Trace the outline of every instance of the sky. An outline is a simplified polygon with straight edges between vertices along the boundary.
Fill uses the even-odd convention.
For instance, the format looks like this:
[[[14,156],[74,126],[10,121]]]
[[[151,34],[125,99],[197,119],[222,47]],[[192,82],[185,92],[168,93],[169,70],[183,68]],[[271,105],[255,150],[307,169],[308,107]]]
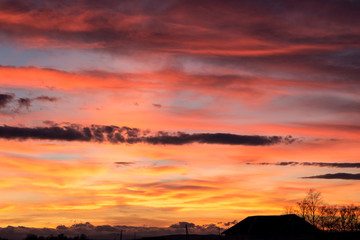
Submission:
[[[253,215],[283,214],[285,206],[294,206],[311,188],[320,192],[328,204],[358,204],[360,200],[360,14],[360,2],[355,0],[275,0],[227,0],[223,1],[207,0],[141,0],[137,1],[93,0],[0,0],[0,226],[55,227],[89,223],[93,226],[116,225],[165,228],[182,221],[202,226],[213,224],[224,227],[226,223]]]

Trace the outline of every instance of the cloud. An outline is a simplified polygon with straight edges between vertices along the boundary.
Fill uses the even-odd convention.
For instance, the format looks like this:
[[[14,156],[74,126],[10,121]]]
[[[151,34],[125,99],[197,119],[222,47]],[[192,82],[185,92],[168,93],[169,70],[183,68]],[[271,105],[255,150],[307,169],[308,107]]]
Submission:
[[[24,140],[29,139],[43,139],[54,140],[77,141],[90,141],[92,137],[92,134],[89,128],[85,128],[81,130],[69,127],[63,127],[65,128],[57,127],[43,127],[35,128],[13,127],[4,125],[0,127],[0,137],[7,139],[20,139]]]
[[[309,86],[313,83],[323,83],[328,89],[337,85],[348,87],[357,86],[357,77],[360,73],[359,66],[360,53],[359,48],[360,31],[356,24],[359,17],[360,4],[355,1],[320,0],[311,2],[295,1],[277,1],[275,5],[270,1],[228,1],[224,4],[212,0],[192,2],[187,0],[161,1],[155,6],[150,5],[148,1],[105,1],[100,4],[93,1],[86,2],[81,0],[68,1],[36,1],[36,5],[30,1],[15,0],[0,2],[0,34],[27,44],[32,43],[38,47],[66,47],[99,49],[115,54],[124,52],[136,56],[152,51],[159,55],[164,55],[172,62],[178,63],[187,62],[202,63],[208,70],[213,66],[223,66],[248,72],[249,78],[266,79],[274,77],[273,84],[281,84],[288,80],[288,84]],[[346,112],[355,112],[360,102],[349,99],[334,98],[330,101],[314,98],[303,101],[312,101],[308,106]],[[216,75],[209,79],[205,76],[192,76],[196,81],[187,81],[192,86],[199,83],[226,85],[232,77],[225,74],[216,80]],[[80,86],[79,80],[64,84],[64,78],[73,77],[69,74],[60,78],[61,89],[69,85]],[[242,92],[250,92],[247,86],[245,81]],[[241,77],[237,76],[236,83],[242,83]],[[46,77],[42,84],[51,82]],[[88,85],[92,83],[91,78],[83,80],[89,81]]]
[[[12,94],[0,94],[0,109],[6,107],[8,103],[9,103],[14,99],[14,95]]]
[[[278,91],[289,91],[289,89],[306,90],[330,90],[334,88],[341,88],[352,92],[358,84],[345,81],[344,77],[348,77],[348,73],[337,75],[342,78],[338,81],[323,81],[323,78],[319,79],[313,78],[305,79],[300,77],[302,81],[296,78],[302,73],[296,74],[295,79],[272,78],[273,71],[269,73],[265,72],[261,73],[257,71],[255,66],[262,66],[274,60],[267,58],[262,61],[248,58],[232,59],[237,65],[241,64],[248,68],[250,62],[255,61],[252,65],[258,73],[252,74],[251,68],[247,74],[228,73],[219,65],[224,64],[221,60],[209,64],[209,68],[215,68],[214,72],[188,72],[174,68],[149,72],[125,73],[118,73],[103,71],[68,72],[51,69],[44,69],[32,67],[0,67],[0,73],[9,76],[2,81],[3,85],[10,87],[46,88],[66,90],[81,89],[103,89],[107,91],[111,88],[126,92],[141,92],[146,89],[156,92],[171,92],[175,97],[179,90],[194,92],[203,96],[210,96],[214,98],[218,98],[220,102],[226,100],[240,100],[243,105],[264,103],[275,97],[276,102],[272,101],[263,111],[276,110],[282,110],[285,106],[301,110],[329,111],[333,112],[338,110],[342,113],[357,113],[358,101],[349,97],[332,97],[328,92],[328,96],[324,93],[324,99],[310,93],[305,96],[282,94],[278,95]],[[274,69],[288,60],[284,57],[274,65],[268,66],[269,69]],[[33,99],[53,102],[57,98],[41,96]],[[152,106],[164,108],[164,105],[152,101]],[[150,83],[142,79],[157,79],[158,81]],[[171,111],[170,104],[166,104],[165,111]],[[303,101],[306,105],[314,107],[303,107]],[[155,98],[161,98],[160,94]],[[289,72],[294,73],[290,68]],[[331,103],[326,103],[327,99]]]
[[[350,113],[357,114],[359,113],[358,109],[360,109],[360,100],[352,97],[348,98],[343,97],[339,97],[334,94],[334,96],[323,94],[316,93],[315,95],[309,94],[305,97],[303,96],[292,96],[291,98],[287,97],[279,98],[280,103],[286,99],[287,103],[285,104],[296,106],[298,110],[303,109],[306,111],[314,109],[319,112],[319,111],[324,112],[336,112],[337,114],[346,113]]]
[[[159,236],[181,234],[185,234],[185,226],[187,223],[190,234],[218,234],[219,229],[221,231],[225,229],[220,228],[215,224],[199,225],[194,223],[182,222],[170,225],[169,227],[141,227],[122,225],[117,225],[113,226],[109,225],[94,225],[88,222],[84,223],[78,223],[70,226],[60,225],[55,228],[39,228],[17,227],[9,226],[4,228],[0,228],[0,234],[1,236],[9,239],[20,240],[25,238],[28,234],[34,234],[38,236],[44,236],[46,237],[52,235],[56,236],[62,234],[72,237],[77,236],[80,234],[86,234],[91,239],[113,240],[115,238],[119,236],[120,231],[122,231],[124,239],[133,239],[135,233],[137,237],[142,237]]]
[[[14,104],[18,106],[16,108],[8,109],[9,110],[13,112],[20,112],[18,111],[25,107],[28,111],[33,101],[40,101],[45,102],[43,101],[54,102],[58,100],[58,99],[54,97],[45,96],[43,95],[38,97],[32,98],[20,97],[22,98],[16,98],[15,94],[3,93],[4,94],[0,94],[0,109],[4,109],[8,108],[9,104]]]
[[[304,179],[334,179],[351,180],[360,180],[360,174],[344,173],[335,173],[333,174],[328,174],[318,175],[306,177],[301,177]]]
[[[283,143],[290,144],[297,140],[288,135],[287,137],[275,136],[241,135],[226,133],[195,133],[173,132],[175,133],[161,131],[153,133],[147,130],[143,130],[136,128],[131,128],[127,127],[91,125],[90,127],[86,127],[79,125],[73,124],[65,126],[60,126],[56,124],[54,126],[46,127],[36,127],[32,128],[26,127],[17,127],[4,125],[0,127],[0,138],[9,139],[17,139],[21,140],[32,139],[57,140],[64,141],[92,141],[97,142],[124,143],[130,144],[139,143],[146,143],[156,145],[181,145],[194,143],[213,144],[239,145],[260,146],[264,146]]]
[[[179,222],[179,223],[171,225],[170,228],[179,228],[183,229],[187,226],[189,228],[194,228],[195,226],[195,224],[194,223],[184,222]]]
[[[360,163],[344,163],[324,162],[302,162],[288,161],[290,162],[285,162],[269,163],[265,162],[257,163],[247,163],[245,164],[252,165],[264,165],[283,166],[299,166],[297,165],[306,166],[315,166],[320,167],[339,168],[360,168]]]
[[[228,227],[236,224],[237,223],[239,222],[236,220],[232,220],[234,221],[224,222],[218,222],[218,224],[221,224],[225,226],[226,227]]]
[[[31,105],[31,99],[27,98],[19,98],[18,101],[19,109],[24,108],[26,108],[28,111]]]
[[[134,162],[114,162],[114,164],[116,164],[118,166],[129,166],[135,164]]]
[[[27,42],[33,41],[39,45],[77,45],[102,49],[106,51],[137,51],[152,50],[174,54],[207,55],[235,55],[243,53],[268,53],[290,45],[327,47],[334,45],[358,45],[359,33],[357,26],[358,13],[360,6],[357,1],[350,1],[322,0],[311,2],[281,0],[275,3],[263,0],[257,1],[238,1],[230,0],[223,3],[213,0],[201,0],[196,2],[185,0],[160,1],[154,5],[145,0],[141,1],[104,1],[100,4],[95,1],[88,1],[76,0],[70,2],[66,1],[33,1],[15,0],[11,1],[2,1],[0,7],[2,14],[0,32],[8,37]]]
[[[42,96],[37,97],[32,100],[45,101],[54,102],[58,100],[59,99],[55,97],[51,97],[42,95]]]
[[[236,224],[238,221],[236,220],[233,221],[224,223],[225,226],[228,226]]]
[[[321,129],[330,130],[334,130],[334,129],[346,132],[356,133],[360,131],[360,125],[356,123],[354,124],[346,123],[342,124],[336,123],[302,123],[298,122],[293,124],[302,127],[310,128],[315,129]]]
[[[29,109],[33,101],[51,102],[54,102],[58,100],[58,99],[54,97],[44,96],[43,95],[38,97],[32,98],[19,98],[18,100],[19,108],[21,108],[26,107],[24,108]]]
[[[160,104],[152,104],[153,106],[157,108],[161,108],[163,106]]]
[[[277,144],[283,142],[288,143],[292,143],[294,139],[290,137],[269,136],[247,135],[239,135],[227,133],[199,133],[189,134],[180,132],[173,135],[168,133],[160,132],[155,136],[147,137],[146,140],[148,143],[155,144],[167,144],[180,145],[192,143],[200,143],[217,144],[240,145],[254,145],[252,146],[261,145],[268,145]]]
[[[156,189],[156,192],[161,193],[159,192],[163,192],[163,190],[172,190],[170,191],[182,190],[190,192],[193,191],[199,192],[200,191],[207,191],[212,189],[216,189],[218,187],[203,185],[196,184],[193,182],[189,181],[185,181],[181,182],[170,182],[169,183],[157,182],[143,184],[139,184],[135,185],[136,187],[147,188]]]
[[[342,168],[360,168],[360,163],[333,163],[315,162],[305,162],[301,164],[305,166],[314,166],[325,167]]]

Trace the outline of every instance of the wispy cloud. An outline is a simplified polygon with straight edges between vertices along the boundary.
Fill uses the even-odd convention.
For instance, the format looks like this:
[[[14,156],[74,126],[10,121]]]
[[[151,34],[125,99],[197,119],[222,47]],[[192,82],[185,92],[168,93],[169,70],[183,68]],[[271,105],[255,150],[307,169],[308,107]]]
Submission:
[[[44,96],[44,95],[33,98],[22,97],[18,98],[17,98],[15,94],[11,93],[1,93],[0,96],[0,110],[3,109],[1,110],[7,109],[13,112],[17,112],[23,108],[29,109],[34,101],[49,102],[54,102],[58,100],[58,98],[54,97]]]

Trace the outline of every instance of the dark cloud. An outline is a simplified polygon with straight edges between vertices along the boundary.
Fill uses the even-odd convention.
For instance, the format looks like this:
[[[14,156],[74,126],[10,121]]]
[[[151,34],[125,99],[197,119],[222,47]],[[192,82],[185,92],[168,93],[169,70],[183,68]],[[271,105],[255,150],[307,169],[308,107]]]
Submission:
[[[73,229],[80,230],[91,230],[95,229],[95,226],[88,222],[84,222],[86,223],[80,223],[74,224],[70,227]]]
[[[37,97],[32,100],[46,101],[53,102],[54,102],[58,100],[56,97],[42,96],[44,95]]]
[[[187,226],[189,228],[194,228],[196,225],[194,223],[184,222],[179,222],[179,223],[171,225],[170,228],[179,228],[183,229]]]
[[[160,108],[163,106],[160,104],[151,104],[155,107]]]
[[[318,175],[306,177],[302,177],[302,178],[307,179],[334,179],[351,180],[360,180],[360,174],[344,173],[338,173],[330,174],[330,173],[328,174]]]
[[[0,94],[0,109],[6,109],[11,112],[18,112],[25,107],[28,111],[31,106],[33,101],[43,101],[54,102],[58,100],[57,98],[53,97],[45,96],[43,95],[38,97],[32,98],[24,98],[26,97],[20,98],[16,98],[15,94],[12,94],[7,93],[3,94]],[[16,107],[13,106],[9,108],[9,104],[16,105],[18,106]]]
[[[64,225],[59,225],[55,228],[60,231],[67,230],[68,228]]]
[[[53,121],[48,120],[44,120],[43,123],[48,126],[55,127],[57,127],[61,125]]]
[[[26,108],[28,111],[31,105],[31,99],[27,98],[19,98],[18,101],[19,109],[24,108]]]
[[[212,0],[200,0],[195,2],[188,0],[174,0],[158,1],[154,4],[147,0],[135,1],[100,1],[85,1],[81,0],[67,1],[34,1],[14,0],[1,2],[0,8],[10,14],[21,14],[28,17],[26,21],[20,22],[3,21],[0,27],[2,33],[12,37],[23,38],[42,37],[66,43],[70,42],[81,43],[98,43],[102,48],[107,50],[131,48],[151,49],[175,53],[183,53],[193,49],[198,50],[224,50],[255,49],[247,44],[241,45],[238,40],[240,36],[247,39],[261,40],[285,46],[290,44],[295,45],[324,45],[328,44],[339,45],[344,44],[351,45],[359,45],[359,33],[358,29],[360,4],[356,1],[320,0],[316,1],[286,0],[273,1],[261,0],[248,0],[240,1],[230,0],[223,2]],[[56,18],[63,21],[71,19],[73,24],[81,26],[87,25],[92,27],[76,30],[60,26],[53,28]],[[258,44],[258,49],[267,49],[266,44]],[[45,21],[41,28],[35,23],[40,20]],[[81,11],[83,18],[76,18]],[[143,17],[142,22],[134,17]],[[121,20],[122,25],[117,24]]]
[[[354,48],[348,47],[340,50],[326,49],[317,50],[311,49],[306,49],[299,51],[285,51],[281,53],[272,52],[263,55],[249,56],[244,55],[232,56],[216,56],[212,57],[206,56],[196,56],[197,60],[207,63],[211,66],[240,67],[252,72],[256,72],[256,75],[264,78],[291,79],[294,86],[310,86],[310,83],[326,84],[326,88],[339,88],[354,87],[358,90],[358,84],[357,77],[360,73],[360,69],[357,67],[360,56],[359,46]]]
[[[115,227],[108,225],[100,225],[102,226],[97,226],[95,227],[95,231],[100,232],[114,232],[119,230]]]
[[[232,220],[234,221],[224,222],[218,222],[218,224],[221,224],[225,226],[226,227],[228,227],[236,224],[237,223],[239,222],[236,220]]]
[[[277,144],[283,142],[288,143],[292,143],[294,139],[290,137],[285,138],[278,136],[239,135],[226,133],[198,133],[190,134],[179,132],[174,135],[168,133],[160,132],[155,136],[146,137],[146,142],[153,144],[167,144],[180,145],[192,143],[200,143],[217,144],[240,145],[254,145],[252,146],[261,145],[268,145]]]
[[[57,98],[53,97],[45,96],[43,95],[38,97],[32,98],[19,98],[18,100],[19,108],[21,108],[26,107],[24,108],[29,109],[33,101],[51,102],[54,102],[58,100]]]
[[[91,132],[89,128],[78,129],[71,127],[41,127],[35,128],[13,127],[4,125],[0,127],[0,137],[7,139],[19,139],[23,140],[30,139],[41,139],[54,140],[77,141],[90,141],[94,137]]]
[[[360,168],[360,163],[344,163],[324,162],[302,162],[288,161],[290,162],[285,162],[269,163],[265,162],[259,163],[246,163],[249,165],[264,165],[283,166],[299,166],[297,165],[306,166],[327,167],[330,168]]]
[[[135,128],[112,126],[105,126],[93,125],[89,127],[84,127],[80,125],[72,124],[65,126],[61,126],[57,125],[49,127],[36,127],[32,128],[24,127],[16,127],[4,125],[0,127],[0,138],[11,139],[18,139],[22,140],[31,139],[42,139],[68,141],[87,141],[102,142],[107,141],[113,143],[129,143],[127,144],[141,143],[169,145],[181,145],[195,143],[217,144],[238,145],[260,146],[264,146],[283,143],[290,144],[297,140],[289,136],[285,137],[277,136],[242,135],[226,133],[189,133],[179,132],[171,133],[162,131],[153,133]]]
[[[116,164],[118,166],[129,166],[135,164],[134,162],[114,162],[114,164]]]
[[[360,163],[333,163],[315,162],[305,162],[301,164],[305,166],[314,166],[325,167],[342,168],[360,168]]]
[[[0,236],[8,239],[17,240],[23,239],[29,234],[34,234],[38,236],[48,236],[52,235],[55,236],[62,234],[72,237],[82,234],[86,234],[90,239],[101,240],[112,240],[118,238],[121,230],[123,233],[123,239],[133,239],[135,233],[138,238],[144,237],[159,236],[181,234],[185,234],[185,226],[187,223],[190,234],[218,234],[219,230],[225,230],[219,227],[215,224],[199,225],[183,221],[167,227],[139,227],[123,225],[117,225],[113,226],[109,225],[102,225],[96,226],[88,222],[75,224],[71,226],[60,225],[55,228],[39,228],[17,227],[9,226],[4,228],[0,228]]]
[[[235,220],[231,222],[227,222],[223,224],[226,226],[230,226],[235,224],[239,221]]]
[[[67,1],[34,1],[14,0],[0,2],[0,8],[10,17],[0,20],[0,34],[9,38],[29,43],[32,39],[38,47],[37,39],[45,39],[48,47],[49,43],[88,48],[93,47],[112,54],[123,53],[136,55],[151,52],[166,54],[170,61],[176,62],[185,60],[198,61],[208,65],[231,67],[249,72],[261,79],[268,78],[289,79],[298,84],[305,82],[325,83],[327,88],[343,86],[348,84],[347,88],[358,87],[360,48],[360,30],[359,1],[320,0],[316,1],[288,0],[271,1],[263,0],[229,0],[224,2],[213,0],[200,0],[195,2],[188,0],[177,0],[157,1],[156,5],[147,0],[135,1],[85,1],[81,0]],[[330,102],[314,99],[314,104],[307,104],[314,107],[323,106],[330,110],[335,109],[355,112],[360,103],[354,101]],[[224,79],[214,82],[222,87],[226,81],[226,75]],[[6,19],[17,19],[17,22]],[[236,82],[242,82],[239,77]]]
[[[9,103],[14,99],[14,95],[12,94],[0,94],[0,109],[6,107],[8,103]]]

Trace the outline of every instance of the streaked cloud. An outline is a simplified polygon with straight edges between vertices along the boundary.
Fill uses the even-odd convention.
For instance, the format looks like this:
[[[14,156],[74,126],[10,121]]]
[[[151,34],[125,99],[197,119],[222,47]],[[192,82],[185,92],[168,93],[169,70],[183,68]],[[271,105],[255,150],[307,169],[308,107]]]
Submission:
[[[135,164],[134,162],[114,162],[114,164],[116,164],[118,166],[129,166]]]
[[[103,126],[93,125],[90,127],[86,127],[79,125],[74,124],[66,126],[38,127],[33,128],[6,126],[0,126],[0,138],[25,140],[28,139],[42,139],[51,140],[74,141],[89,141],[102,142],[107,141],[111,143],[125,143],[132,144],[141,142],[155,145],[159,144],[166,145],[179,145],[195,143],[216,144],[241,145],[250,145],[254,146],[261,145],[265,146],[282,143],[290,144],[296,140],[290,136],[285,137],[277,136],[240,135],[227,133],[189,133],[177,132],[173,133],[165,132],[158,132],[152,133],[147,130],[142,130],[135,128],[112,126]]]
[[[245,164],[252,165],[264,165],[283,166],[313,166],[318,167],[337,168],[360,168],[360,163],[339,162],[338,163],[334,162],[295,162],[291,161],[289,162],[283,162],[269,163],[265,162],[257,163],[247,163]]]
[[[106,1],[100,5],[93,2],[86,3],[79,0],[68,4],[64,1],[53,3],[41,1],[36,4],[30,2],[16,1],[6,1],[1,3],[1,32],[8,37],[42,46],[46,44],[57,46],[77,46],[103,49],[108,51],[134,49],[166,52],[174,54],[228,55],[251,54],[269,54],[282,51],[292,44],[296,46],[325,47],[332,48],[340,45],[358,46],[359,33],[356,29],[356,24],[350,19],[357,19],[358,3],[351,1],[328,1],[325,9],[322,1],[307,4],[300,2],[296,6],[284,1],[280,1],[275,4],[264,1],[257,2],[247,1],[228,1],[224,4],[213,1],[202,1],[195,5],[187,0],[163,2],[155,7],[150,5],[146,0],[135,3],[128,1],[119,2],[113,1]],[[238,21],[234,25],[234,19],[246,19],[246,21]],[[347,13],[339,15],[339,9]],[[293,17],[297,16],[297,21],[290,21]],[[240,33],[244,38],[236,38]],[[306,24],[310,22],[317,23],[312,25]],[[221,44],[227,41],[231,44]],[[327,16],[337,16],[332,18]]]
[[[350,180],[360,180],[360,174],[346,173],[330,173],[328,174],[318,175],[306,177],[302,177],[305,179],[333,179]]]

